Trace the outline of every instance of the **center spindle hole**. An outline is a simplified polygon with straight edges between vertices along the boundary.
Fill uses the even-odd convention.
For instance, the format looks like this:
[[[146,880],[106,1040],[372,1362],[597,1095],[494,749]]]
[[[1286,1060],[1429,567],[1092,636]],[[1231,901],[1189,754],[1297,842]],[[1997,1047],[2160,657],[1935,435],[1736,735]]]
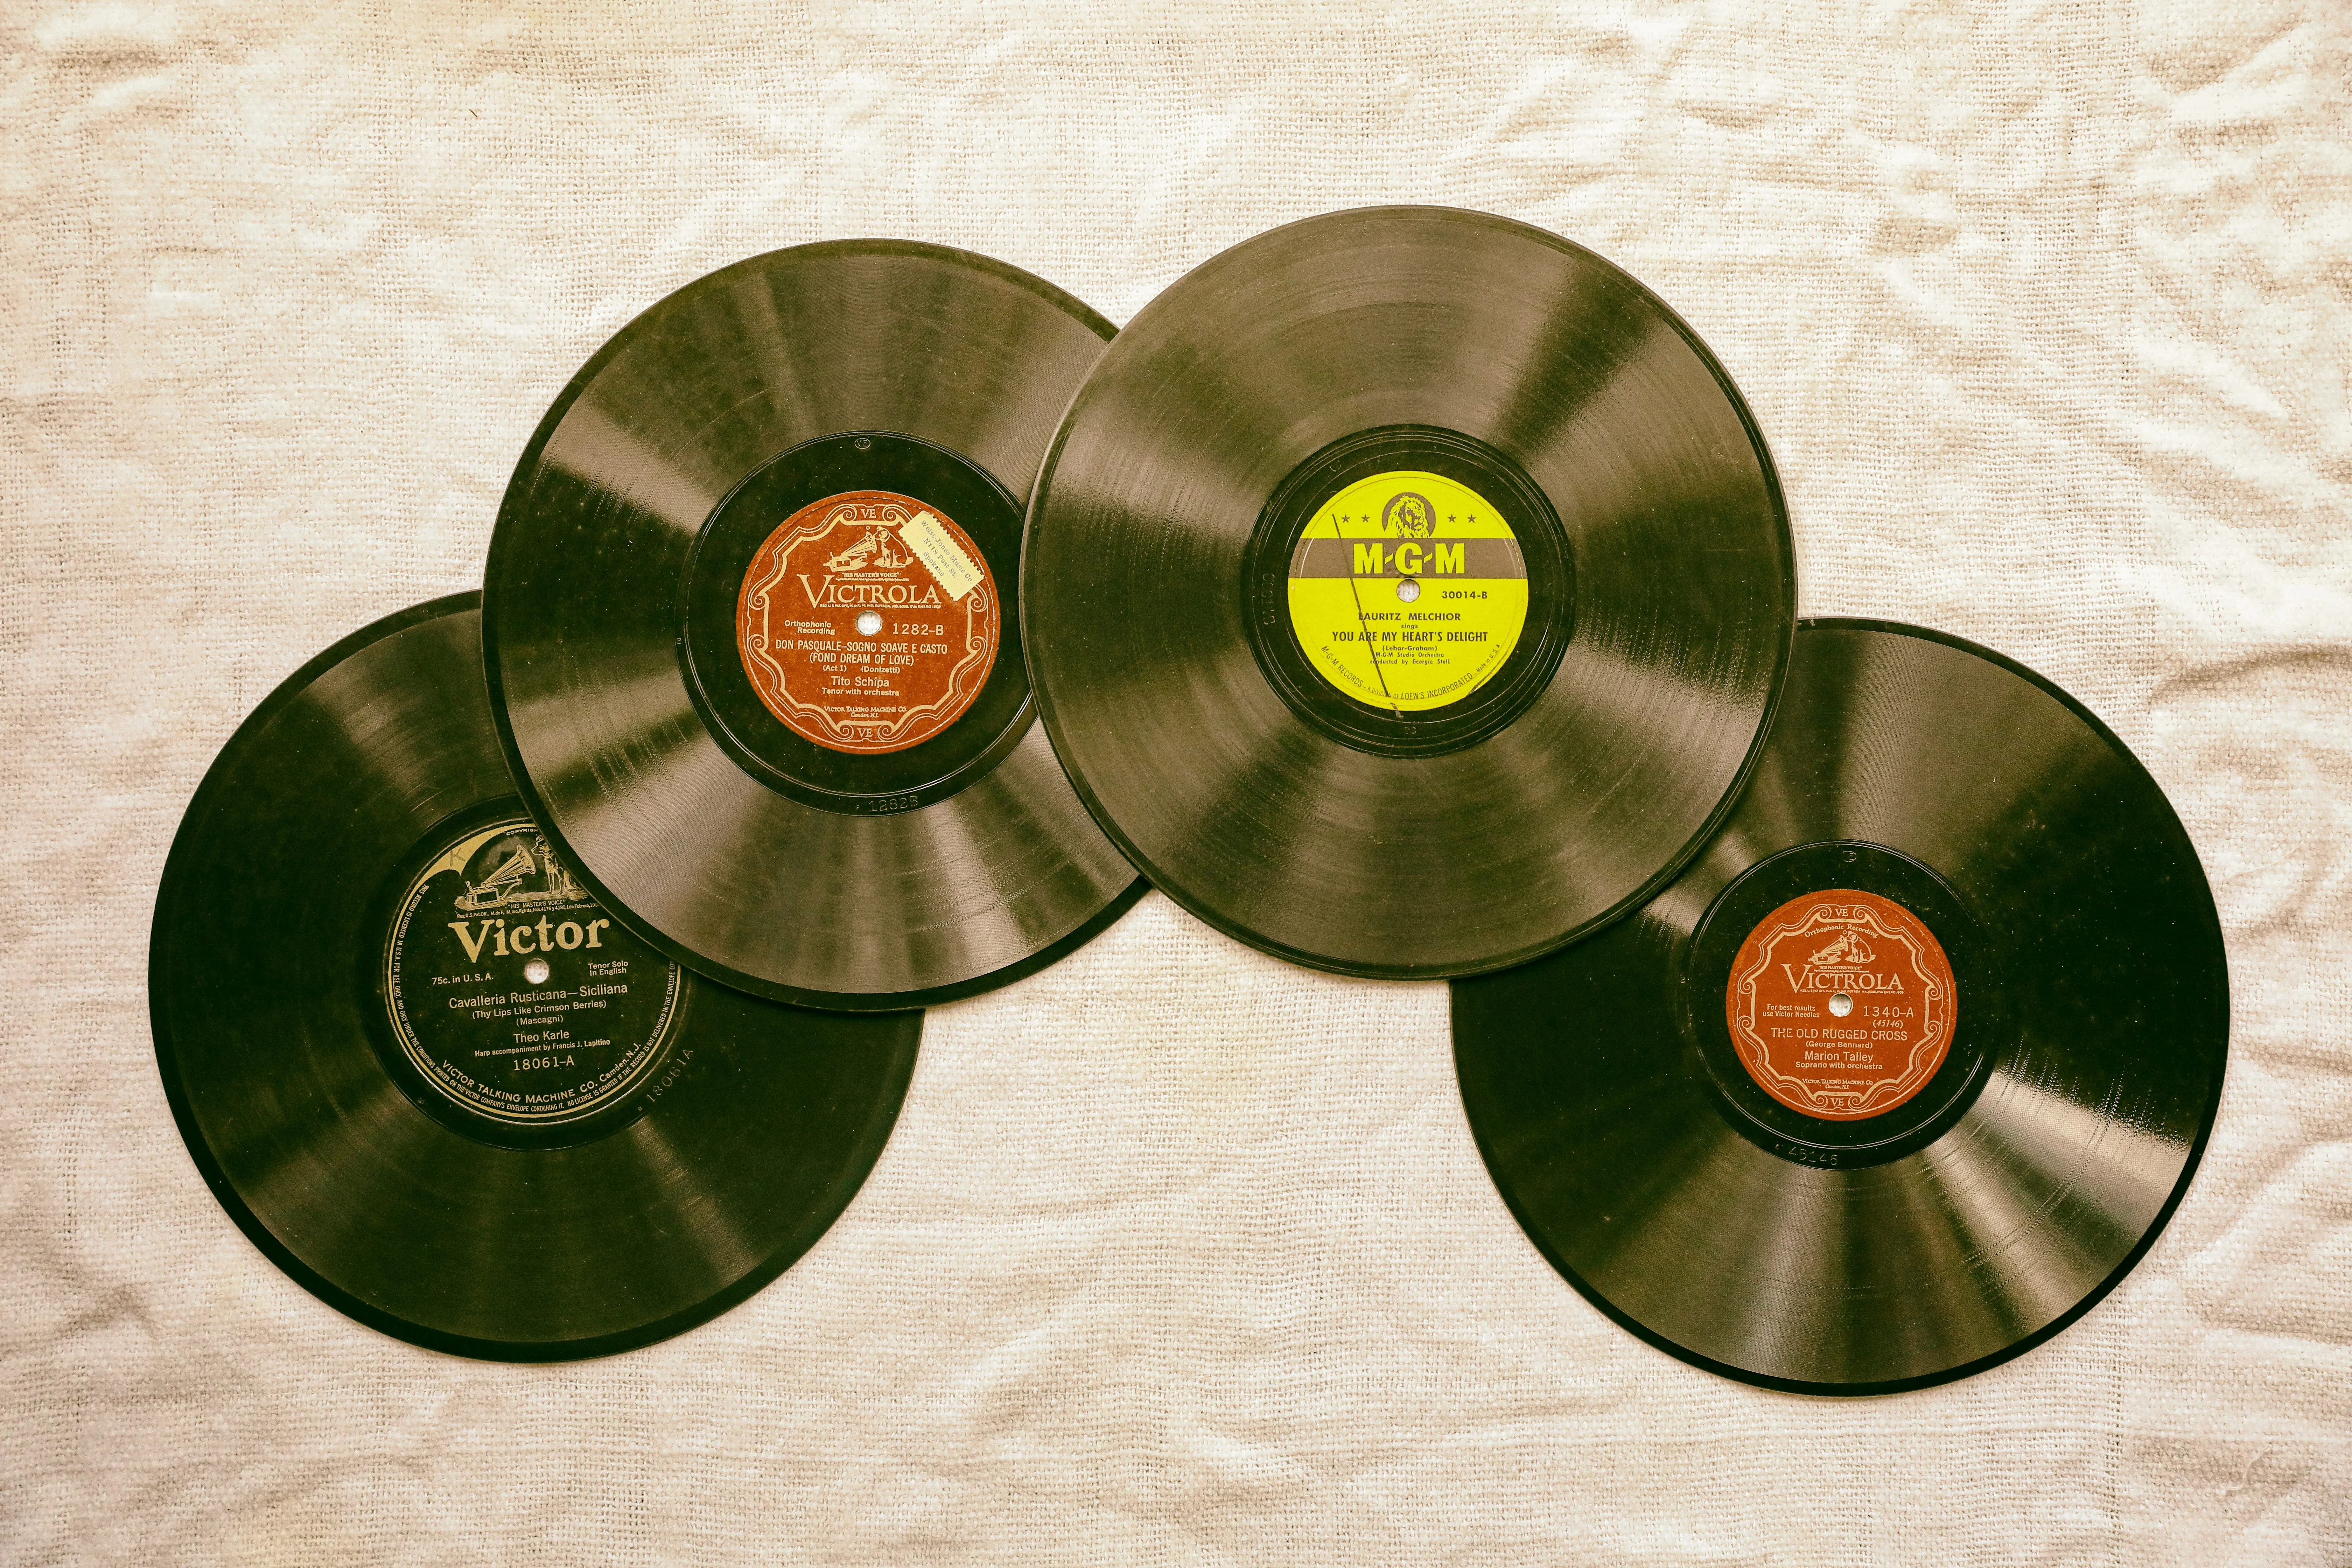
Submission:
[[[856,630],[863,636],[872,637],[877,634],[882,625],[882,618],[877,612],[871,610],[860,612],[856,620]]]
[[[1852,996],[1841,990],[1831,996],[1828,1005],[1830,1012],[1835,1016],[1843,1017],[1849,1015],[1853,1010],[1853,1003]]]

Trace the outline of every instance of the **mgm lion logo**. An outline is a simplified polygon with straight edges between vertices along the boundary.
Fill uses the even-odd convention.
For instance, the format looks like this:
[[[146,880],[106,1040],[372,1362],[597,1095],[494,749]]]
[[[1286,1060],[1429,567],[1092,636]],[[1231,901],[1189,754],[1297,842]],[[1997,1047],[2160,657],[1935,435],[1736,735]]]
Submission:
[[[1429,500],[1415,492],[1400,490],[1382,508],[1381,521],[1384,530],[1410,538],[1428,537],[1433,529],[1434,514]]]

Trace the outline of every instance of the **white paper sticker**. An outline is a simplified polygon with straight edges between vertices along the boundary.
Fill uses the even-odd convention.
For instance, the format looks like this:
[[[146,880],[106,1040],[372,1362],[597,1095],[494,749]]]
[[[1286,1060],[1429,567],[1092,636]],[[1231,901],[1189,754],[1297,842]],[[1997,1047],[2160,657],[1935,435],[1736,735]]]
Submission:
[[[960,601],[983,580],[983,574],[929,510],[923,510],[901,527],[901,537],[951,598]]]

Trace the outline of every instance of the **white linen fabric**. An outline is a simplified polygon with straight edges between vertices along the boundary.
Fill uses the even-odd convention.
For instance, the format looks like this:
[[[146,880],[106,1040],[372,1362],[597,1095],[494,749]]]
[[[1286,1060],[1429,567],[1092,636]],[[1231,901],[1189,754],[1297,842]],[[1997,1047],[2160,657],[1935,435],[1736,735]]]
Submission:
[[[0,12],[0,483],[5,880],[0,1100],[0,1556],[16,1563],[1394,1562],[2338,1563],[2352,1556],[2352,15],[2332,3],[1778,7],[1317,5],[1293,7],[457,5],[305,7],[99,0]],[[1454,1090],[1444,987],[1358,983],[1297,971],[1217,936],[1156,896],[1058,968],[930,1016],[905,1112],[877,1170],[826,1239],[762,1295],[677,1341],[588,1365],[482,1365],[412,1348],[347,1321],[272,1268],[206,1194],[173,1129],[151,1055],[142,954],[159,869],[193,786],[245,712],[312,653],[376,616],[475,584],[504,480],[539,416],[580,363],[638,310],[718,265],[818,237],[906,236],[972,248],[1034,270],[1122,321],[1187,268],[1273,224],[1388,201],[1487,208],[1579,239],[1654,286],[1716,349],[1758,412],[1790,496],[1805,610],[1921,622],[1994,646],[2064,685],[2121,733],[2170,795],[2202,854],[2227,930],[2235,1005],[2231,1074],[2206,1165],[2161,1243],[2109,1300],[2042,1349],[1958,1385],[1861,1402],[1783,1396],[1709,1377],[1617,1331],[1553,1273],[1515,1227],[1482,1167]]]

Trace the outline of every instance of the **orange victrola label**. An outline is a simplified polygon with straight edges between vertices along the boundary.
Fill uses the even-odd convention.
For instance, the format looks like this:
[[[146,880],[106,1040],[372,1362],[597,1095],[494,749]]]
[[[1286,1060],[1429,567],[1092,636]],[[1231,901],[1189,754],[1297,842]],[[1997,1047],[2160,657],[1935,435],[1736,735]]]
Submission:
[[[1745,939],[1734,962],[1726,996],[1730,1034],[1743,1066],[1768,1094],[1794,1110],[1823,1120],[1857,1120],[1884,1113],[1911,1100],[1933,1078],[1949,1049],[1956,1016],[1955,984],[1948,961],[1932,931],[1900,904],[1865,891],[1832,889],[1793,899],[1768,915]]]
[[[946,729],[966,711],[987,681],[1000,641],[1002,608],[979,546],[951,520],[904,494],[867,489],[838,494],[805,506],[778,526],[755,553],[738,595],[737,641],[745,671],[761,700],[782,723],[810,741],[845,752],[882,753],[911,747]]]

